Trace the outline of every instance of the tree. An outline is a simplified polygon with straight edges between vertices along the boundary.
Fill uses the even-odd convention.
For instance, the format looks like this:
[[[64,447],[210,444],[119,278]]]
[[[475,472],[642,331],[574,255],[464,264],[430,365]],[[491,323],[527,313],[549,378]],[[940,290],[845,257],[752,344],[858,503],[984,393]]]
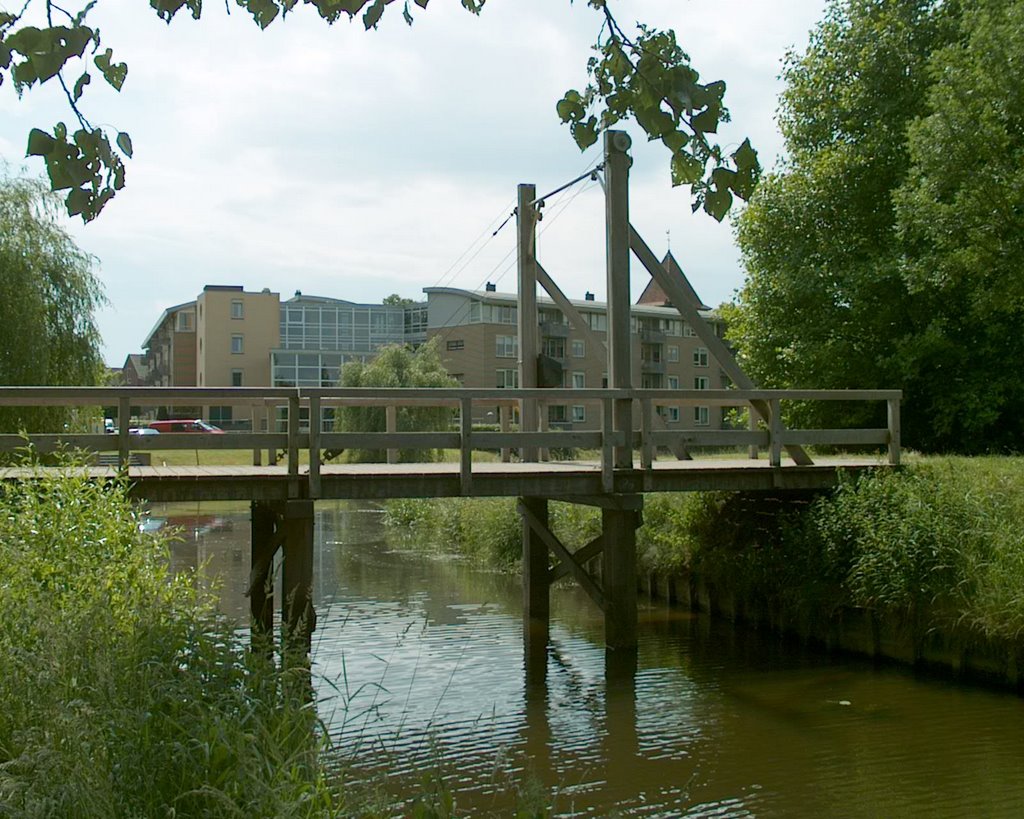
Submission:
[[[447,373],[441,359],[438,339],[434,338],[414,350],[402,345],[383,346],[372,363],[350,362],[344,365],[339,383],[340,387],[429,388],[459,387],[459,383]],[[444,431],[450,428],[454,412],[448,407],[406,407],[397,408],[397,431]],[[341,407],[335,415],[335,430],[341,432],[386,432],[386,415],[384,407]],[[385,460],[385,453],[381,450],[361,450],[345,453],[351,462],[376,462]],[[401,450],[400,459],[406,461],[424,460],[420,451]]]
[[[383,299],[382,304],[392,306],[407,306],[417,303],[412,299],[407,297],[403,297],[396,293],[394,293],[387,296]]]
[[[634,118],[651,140],[660,139],[672,154],[672,184],[692,187],[695,210],[701,208],[720,221],[736,196],[747,200],[760,172],[756,153],[746,140],[729,156],[712,140],[719,124],[729,117],[723,102],[726,86],[722,81],[702,82],[672,33],[641,25],[632,37],[617,22],[606,0],[587,0],[587,5],[599,13],[601,24],[595,47],[597,55],[588,62],[589,83],[582,92],[572,89],[556,105],[557,112],[582,150],[593,144],[601,131],[626,118]],[[0,12],[0,84],[7,77],[21,94],[40,84],[56,80],[63,90],[77,127],[58,122],[50,129],[33,128],[28,136],[27,155],[43,158],[53,191],[64,191],[67,213],[91,221],[125,184],[125,159],[132,157],[133,144],[128,132],[118,131],[112,140],[106,129],[90,124],[81,103],[95,72],[118,92],[128,77],[128,65],[115,61],[114,51],[102,42],[99,25],[93,25],[99,0],[83,0],[79,9],[70,11],[51,0],[27,0],[18,13]],[[391,0],[302,0],[329,24],[361,14],[366,29],[376,28]],[[294,13],[299,0],[236,0],[262,29]],[[184,8],[197,20],[203,12],[202,0],[149,0],[157,15],[168,23]],[[426,9],[429,0],[402,1],[405,21],[412,25],[414,8]],[[486,0],[461,0],[464,8],[478,15]]]
[[[55,219],[61,200],[47,191],[44,182],[0,176],[0,385],[91,385],[99,382],[103,368],[99,347],[100,339],[93,314],[103,301],[101,288],[93,272],[94,259],[80,250]],[[56,431],[67,415],[61,408],[30,411],[19,408],[0,408],[0,428],[7,430],[25,428],[29,431]]]

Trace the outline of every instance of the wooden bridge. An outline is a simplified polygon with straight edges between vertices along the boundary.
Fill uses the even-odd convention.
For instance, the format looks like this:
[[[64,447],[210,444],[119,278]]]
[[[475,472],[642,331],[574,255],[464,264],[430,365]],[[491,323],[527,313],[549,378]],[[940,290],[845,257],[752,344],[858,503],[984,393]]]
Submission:
[[[537,653],[547,644],[548,588],[555,581],[570,574],[606,613],[606,639],[610,647],[632,647],[636,640],[636,533],[645,493],[708,490],[818,489],[833,486],[840,474],[899,464],[899,391],[646,390],[303,389],[99,388],[0,387],[0,406],[66,406],[98,419],[101,407],[117,407],[117,433],[1,434],[0,451],[10,456],[30,445],[40,455],[62,450],[114,454],[117,465],[75,467],[96,480],[128,479],[133,495],[152,502],[243,500],[252,503],[252,575],[249,589],[254,626],[268,632],[273,628],[272,563],[281,549],[285,623],[308,640],[313,626],[313,505],[315,500],[510,496],[519,498],[524,537],[524,593],[527,647]],[[282,431],[141,435],[129,433],[133,409],[173,406],[250,405],[256,418],[282,416]],[[867,401],[884,403],[887,426],[871,429],[786,429],[782,422],[783,404],[790,401]],[[600,406],[601,428],[591,431],[528,431],[511,425],[512,409],[530,401],[589,401]],[[655,425],[661,408],[699,405],[755,408],[767,407],[769,422],[750,429],[668,431]],[[573,553],[547,527],[550,499],[602,508],[603,535]],[[302,419],[320,419],[322,407],[375,406],[385,409],[386,430],[334,433]],[[450,407],[453,427],[447,431],[397,430],[398,409],[408,406]],[[131,465],[136,453],[158,454],[177,450],[196,451],[197,466]],[[387,463],[337,464],[324,461],[325,453],[355,449],[385,451]],[[198,464],[200,452],[229,450],[251,452],[251,465]],[[809,458],[804,446],[875,448],[877,456]],[[499,430],[476,430],[472,422],[475,405],[501,406]],[[50,469],[16,465],[0,468],[0,481],[30,481]],[[454,452],[455,460],[398,462],[398,450]],[[629,402],[640,424],[622,430],[615,425],[616,402]],[[581,451],[594,457],[577,460],[553,460],[545,453]],[[587,565],[601,555],[601,578],[593,575]],[[536,451],[537,461],[521,461],[519,453]]]
[[[315,622],[311,592],[313,577],[313,504],[318,499],[511,496],[519,498],[523,533],[524,631],[528,660],[547,650],[549,584],[570,574],[605,612],[606,642],[612,648],[635,648],[637,638],[635,530],[640,521],[644,493],[716,489],[751,490],[824,488],[835,484],[839,473],[900,463],[899,391],[775,391],[758,389],[703,317],[691,287],[663,267],[628,218],[629,136],[621,131],[606,131],[602,165],[557,190],[602,172],[605,192],[607,333],[598,336],[537,260],[536,235],[543,199],[532,185],[519,185],[517,211],[517,303],[518,389],[294,389],[290,388],[178,389],[0,388],[0,406],[117,407],[118,434],[111,436],[62,432],[29,437],[40,453],[66,446],[116,454],[117,467],[82,467],[97,480],[126,475],[136,495],[153,501],[248,500],[252,505],[252,571],[249,591],[255,634],[273,628],[271,566],[281,549],[285,633],[308,641]],[[639,260],[736,389],[708,390],[636,389],[632,366],[630,256]],[[538,389],[538,287],[543,288],[592,351],[605,354],[609,389]],[[257,422],[250,433],[134,436],[128,431],[133,407],[251,406]],[[786,430],[781,407],[788,401],[882,401],[887,424],[874,429]],[[572,553],[548,527],[548,503],[551,499],[600,507],[603,534]],[[748,410],[748,429],[667,430],[659,409],[696,405],[739,406]],[[251,449],[252,466],[131,466],[132,453],[174,449]],[[387,425],[380,431],[336,432],[321,427],[323,407],[383,406]],[[585,431],[545,430],[544,402],[599,405],[600,428]],[[444,431],[398,430],[398,408],[425,405],[452,408],[453,428]],[[354,465],[325,464],[324,453],[350,449],[386,451],[386,463]],[[883,457],[812,460],[806,446],[875,448]],[[443,450],[458,453],[452,463],[398,463],[400,450]],[[474,406],[500,407],[498,429],[474,429]],[[693,458],[701,448],[732,448],[748,458]],[[555,461],[545,455],[558,450],[594,453],[593,460]],[[30,481],[36,472],[14,467],[0,471],[0,480]],[[23,437],[0,434],[0,453],[25,447]],[[664,448],[676,455],[673,461],[658,457]],[[589,569],[600,554],[600,576]]]

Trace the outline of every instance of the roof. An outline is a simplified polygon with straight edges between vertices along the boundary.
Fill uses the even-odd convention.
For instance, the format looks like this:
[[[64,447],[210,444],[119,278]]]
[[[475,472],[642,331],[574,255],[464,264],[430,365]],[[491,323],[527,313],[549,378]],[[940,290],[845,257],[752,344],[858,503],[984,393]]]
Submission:
[[[137,353],[135,354],[129,354],[126,359],[123,369],[127,369],[130,364],[135,371],[140,377],[144,377],[147,374],[148,368],[144,361],[144,355]]]
[[[422,290],[427,294],[440,294],[457,295],[489,303],[500,304],[517,304],[518,300],[517,294],[491,291],[470,290],[451,287],[427,287]],[[679,311],[673,307],[653,304],[638,304],[631,305],[631,313],[666,318],[681,318]],[[599,301],[569,299],[570,304],[580,310],[599,310],[607,313],[607,303]],[[550,297],[537,295],[538,306],[551,307],[558,307]],[[701,313],[710,316],[714,311],[701,303],[699,309]]]
[[[142,344],[143,349],[149,347],[153,336],[155,335],[165,321],[172,315],[185,308],[195,308],[196,302],[197,301],[193,300],[188,302],[183,303],[166,308],[161,314],[156,323],[144,340]]]
[[[662,265],[671,277],[680,279],[683,287],[690,299],[691,303],[697,306],[699,310],[710,310],[711,308],[703,303],[670,250],[662,261]],[[666,306],[671,307],[672,303],[658,282],[653,277],[638,300],[636,304]]]

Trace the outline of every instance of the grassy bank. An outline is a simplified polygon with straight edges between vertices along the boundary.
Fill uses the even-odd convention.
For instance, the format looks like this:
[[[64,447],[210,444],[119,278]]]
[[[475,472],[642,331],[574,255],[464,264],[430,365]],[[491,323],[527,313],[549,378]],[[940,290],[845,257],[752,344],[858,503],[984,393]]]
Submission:
[[[903,624],[922,637],[936,633],[963,645],[996,641],[1019,644],[1024,638],[1024,510],[1024,457],[954,458],[917,458],[899,472],[883,471],[846,482],[827,495],[773,496],[755,493],[695,493],[647,496],[637,544],[643,569],[669,573],[686,572],[777,612],[790,622],[826,620],[845,607],[861,608]],[[428,540],[496,566],[513,567],[520,551],[518,522],[513,501],[394,502],[387,518],[396,527],[437,533]],[[579,546],[598,531],[598,512],[552,503],[553,527],[567,545]]]
[[[0,695],[0,816],[321,816],[341,811],[340,793],[322,772],[314,712],[283,676],[271,672],[247,653],[228,624],[217,619],[212,602],[202,598],[187,579],[169,576],[162,543],[139,531],[133,507],[122,489],[107,490],[73,477],[45,479],[32,487],[1,487],[0,499]]]

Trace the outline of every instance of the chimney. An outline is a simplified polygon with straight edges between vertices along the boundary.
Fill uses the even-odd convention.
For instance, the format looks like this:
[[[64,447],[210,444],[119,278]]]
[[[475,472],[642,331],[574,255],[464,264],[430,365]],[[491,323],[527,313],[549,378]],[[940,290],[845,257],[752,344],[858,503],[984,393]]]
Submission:
[[[584,297],[586,301],[594,301],[595,297],[593,293],[589,291],[587,291]]]
[[[488,281],[485,286],[485,292],[496,292],[496,285]]]

